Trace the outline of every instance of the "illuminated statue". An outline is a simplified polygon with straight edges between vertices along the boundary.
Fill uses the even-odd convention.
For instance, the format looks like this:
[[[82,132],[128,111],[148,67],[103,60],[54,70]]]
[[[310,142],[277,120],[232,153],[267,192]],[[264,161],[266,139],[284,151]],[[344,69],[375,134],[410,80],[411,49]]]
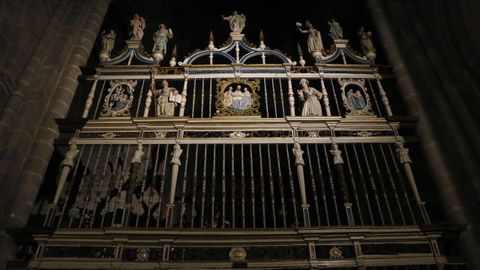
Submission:
[[[305,79],[301,79],[300,84],[302,88],[297,91],[300,98],[304,103],[302,111],[302,116],[322,116],[322,111],[320,101],[319,101],[322,97],[322,93],[314,88],[309,86],[309,82]]]
[[[229,22],[231,31],[236,34],[241,34],[242,31],[245,26],[246,18],[243,14],[238,14],[237,11],[234,11],[232,15],[226,17],[222,15],[222,19],[227,21]]]
[[[130,20],[131,31],[130,34],[132,40],[142,40],[144,34],[144,30],[146,26],[146,22],[144,18],[141,17],[137,14],[135,14],[132,20]]]
[[[158,29],[154,34],[153,36],[154,44],[152,51],[153,52],[159,51],[163,53],[164,54],[166,54],[167,50],[167,44],[169,38],[170,40],[173,36],[173,33],[171,29],[166,27],[164,24],[160,24]]]

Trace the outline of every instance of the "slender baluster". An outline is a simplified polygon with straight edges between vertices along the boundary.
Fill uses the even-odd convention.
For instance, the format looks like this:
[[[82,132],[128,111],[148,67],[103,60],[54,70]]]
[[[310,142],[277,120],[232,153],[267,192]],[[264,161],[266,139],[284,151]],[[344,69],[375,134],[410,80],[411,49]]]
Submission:
[[[142,98],[145,94],[144,91],[145,93],[145,80],[142,80],[142,82],[140,92],[138,97],[138,101],[137,103],[135,117],[138,117],[139,115],[139,110],[141,106],[140,106]],[[147,91],[150,91],[148,88]]]
[[[82,116],[82,118],[87,118],[92,104],[93,104],[93,100],[98,81],[99,80],[95,79],[93,84],[91,88],[87,98]]]
[[[80,162],[81,162],[83,156],[83,152],[86,145],[82,145],[80,151],[79,155],[78,155],[76,163],[75,168],[71,177],[70,183],[66,189],[65,195],[65,199],[61,208],[61,212],[59,220],[57,224],[57,228],[61,227],[62,222],[65,215],[72,190],[75,183],[74,182],[76,178],[78,171]]]
[[[95,110],[93,118],[96,119],[99,112],[99,108],[100,104],[103,99],[103,95],[106,84],[106,82],[104,79],[100,92],[97,102],[97,103],[95,107]]]
[[[275,145],[276,149],[276,156],[277,162],[278,178],[280,197],[281,201],[282,213],[283,226],[286,228],[287,227],[286,216],[287,214],[285,206],[284,189],[284,187],[282,173],[280,161],[281,159],[280,157],[278,144]],[[272,82],[273,84],[273,79]]]
[[[328,93],[326,89],[323,76],[320,78],[322,93],[322,97],[324,104],[327,116],[331,116],[330,104],[329,102]]]
[[[269,113],[268,96],[267,89],[266,78],[263,79],[264,92],[265,100],[266,115],[267,119],[269,116],[270,118]]]
[[[385,91],[381,83],[381,77],[377,72],[376,75],[376,80],[379,91],[379,93],[383,103],[388,116],[393,116],[393,114],[390,105],[389,100]]]
[[[188,78],[186,75],[185,77],[182,92],[181,94],[182,96],[179,113],[179,116],[184,116],[186,103],[187,101],[187,94]]]
[[[379,103],[378,103],[376,95],[373,89],[373,87],[370,81],[370,80],[367,79],[368,84],[370,89],[371,95],[372,97],[373,95],[373,98],[375,105],[376,108],[379,116],[382,116],[382,111],[380,109]]]
[[[409,197],[405,186],[403,177],[400,172],[399,167],[397,164],[397,158],[396,158],[392,149],[392,147],[389,143],[388,148],[390,154],[390,158],[394,167],[395,172],[402,191],[405,202],[409,211],[410,217],[412,221],[412,222],[415,226],[417,223],[416,219],[411,206]]]
[[[288,79],[288,99],[290,110],[290,116],[295,116],[295,101],[294,96],[292,83],[290,73],[287,73]]]
[[[167,206],[166,223],[165,227],[170,228],[173,226],[174,212],[173,212],[175,205],[175,200],[176,188],[178,177],[179,168],[181,164],[180,157],[183,151],[179,144],[175,144],[172,151],[170,160],[171,168],[170,190],[169,199]]]
[[[288,174],[290,186],[291,195],[292,205],[294,215],[294,219],[295,225],[297,228],[299,225],[297,209],[297,206],[295,190],[294,181],[292,172],[291,167],[290,153],[288,149],[288,145],[285,145],[285,152],[287,159]]]
[[[135,227],[139,227],[139,221],[141,216],[144,215],[143,198],[144,193],[145,195],[145,187],[147,178],[147,174],[149,166],[150,160],[150,153],[152,149],[152,145],[148,145],[147,156],[144,166],[144,170],[141,188],[140,189],[140,194],[138,198],[137,196],[137,201],[139,209],[137,210],[139,210],[136,214],[136,216]]]
[[[304,169],[305,161],[304,163],[303,155],[304,151],[302,150],[300,145],[299,143],[295,143],[293,148],[292,151],[295,156],[295,163],[297,171],[297,175],[302,203],[301,205],[302,209],[304,222],[303,223],[304,227],[310,227],[311,225],[309,211],[309,205],[307,200],[305,184]]]
[[[274,116],[277,117],[278,117],[277,108],[277,104],[276,91],[273,78],[271,78],[272,94],[273,103],[274,111]]]
[[[280,116],[284,117],[286,116],[285,111],[285,107],[284,98],[282,82],[281,78],[278,79],[279,85],[279,86],[281,102],[282,115]],[[272,80],[272,85],[273,83],[273,78]]]
[[[197,81],[198,80],[194,79],[193,92],[193,94],[191,98],[192,98],[192,104],[191,117],[193,118],[195,114],[195,109],[196,93],[196,87]]]
[[[337,91],[335,87],[332,79],[329,79],[330,83],[332,88],[333,94],[334,99],[337,110],[339,116],[341,116],[341,114],[342,110],[340,108],[337,96]]]

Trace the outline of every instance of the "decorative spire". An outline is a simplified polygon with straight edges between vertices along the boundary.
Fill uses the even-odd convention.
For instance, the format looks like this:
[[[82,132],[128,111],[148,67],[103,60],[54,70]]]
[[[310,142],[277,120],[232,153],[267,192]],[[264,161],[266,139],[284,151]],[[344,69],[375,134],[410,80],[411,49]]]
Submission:
[[[176,59],[177,53],[177,45],[175,45],[173,50],[172,53],[172,57],[175,57]]]
[[[259,37],[260,41],[264,41],[264,37],[263,30],[260,31],[260,36]]]
[[[300,45],[297,43],[298,51],[299,56],[303,56],[303,52]]]
[[[214,41],[213,31],[211,29],[209,37],[209,41],[213,43]]]

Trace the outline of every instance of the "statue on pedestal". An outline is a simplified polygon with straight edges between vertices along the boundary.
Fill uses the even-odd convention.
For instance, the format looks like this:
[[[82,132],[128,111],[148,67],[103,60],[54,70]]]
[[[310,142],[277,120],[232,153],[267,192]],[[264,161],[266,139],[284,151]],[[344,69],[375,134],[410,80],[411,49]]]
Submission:
[[[372,32],[368,31],[369,32],[365,32],[364,27],[361,27],[358,33],[360,40],[362,50],[367,59],[375,59],[376,55],[376,48],[375,48],[371,39],[373,35],[372,36]]]
[[[144,30],[146,26],[146,22],[144,18],[139,16],[138,14],[135,14],[132,20],[130,20],[130,24],[131,28],[130,36],[132,40],[142,40],[144,34]]]
[[[156,99],[156,116],[173,116],[175,107],[177,103],[181,103],[181,96],[178,91],[178,90],[172,87],[169,87],[167,80],[163,80],[162,83],[163,88],[154,90],[153,93]]]
[[[319,101],[322,97],[322,93],[314,88],[309,86],[309,82],[305,79],[301,79],[300,84],[302,88],[297,91],[299,97],[304,103],[302,111],[302,116],[322,116],[322,111],[320,101]]]
[[[322,55],[322,51],[324,50],[323,43],[321,38],[321,34],[318,30],[314,28],[312,24],[307,20],[305,23],[305,27],[308,29],[302,29],[302,24],[298,22],[296,24],[297,27],[301,33],[308,34],[307,43],[309,52],[312,54],[315,59],[319,59]]]
[[[339,23],[334,19],[332,17],[331,21],[328,21],[328,25],[330,26],[329,34],[332,38],[334,40],[339,39],[343,39],[343,30]]]
[[[100,59],[101,61],[105,61],[111,58],[111,52],[114,46],[116,35],[116,33],[112,30],[111,29],[108,33],[104,30],[101,34],[102,36],[102,40],[101,44],[102,48],[100,52]]]
[[[242,31],[245,26],[246,18],[243,14],[239,14],[237,13],[239,12],[235,11],[229,16],[221,16],[223,20],[225,20],[229,22],[232,33],[237,34],[241,34]]]
[[[158,30],[153,34],[154,45],[151,52],[155,52],[159,51],[163,53],[165,55],[167,51],[167,43],[169,38],[170,40],[173,36],[173,31],[169,28],[167,29],[166,25],[162,23],[161,25],[160,23]]]

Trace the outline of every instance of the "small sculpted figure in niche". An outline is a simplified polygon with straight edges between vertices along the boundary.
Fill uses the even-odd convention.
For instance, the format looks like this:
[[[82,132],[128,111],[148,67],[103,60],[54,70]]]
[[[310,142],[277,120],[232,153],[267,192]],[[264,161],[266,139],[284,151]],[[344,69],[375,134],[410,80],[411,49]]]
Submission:
[[[301,33],[308,34],[307,43],[309,52],[312,54],[315,52],[320,52],[324,50],[323,43],[321,37],[321,33],[316,29],[315,29],[311,23],[307,20],[305,24],[306,29],[302,29],[302,24],[298,22],[296,24],[297,27]]]
[[[328,21],[328,25],[330,26],[329,34],[334,40],[343,38],[343,30],[339,23],[334,19],[332,17],[331,21]]]
[[[132,40],[142,40],[144,34],[144,30],[146,26],[146,22],[144,18],[141,17],[137,14],[136,13],[131,21],[130,19],[130,23],[131,29],[130,36]]]
[[[117,34],[113,31],[115,30],[111,30],[107,33],[104,29],[104,31],[102,31],[102,51],[106,52],[106,53],[110,54],[114,46],[116,35]]]
[[[156,99],[156,116],[173,116],[175,107],[177,104],[179,99],[177,97],[179,94],[177,88],[169,87],[168,80],[163,80],[162,83],[163,88],[154,90],[153,93]]]
[[[358,33],[359,37],[360,37],[360,41],[362,49],[363,52],[365,56],[368,56],[369,53],[374,53],[376,52],[376,48],[375,48],[371,39],[373,35],[372,36],[372,32],[368,31],[369,32],[365,32],[364,27],[361,27]]]
[[[309,86],[309,82],[305,79],[301,79],[300,84],[301,90],[300,88],[297,92],[299,96],[300,100],[304,101],[302,112],[301,116],[322,116],[322,111],[320,101],[322,97],[322,93],[314,88]]]
[[[169,38],[170,40],[173,36],[173,31],[169,28],[167,28],[165,24],[160,24],[158,30],[153,34],[154,45],[152,49],[152,53],[153,52],[159,51],[166,55],[167,49],[167,43]]]
[[[355,110],[363,110],[367,105],[365,99],[362,94],[360,90],[357,89],[354,93],[353,89],[350,89],[347,93],[347,102],[350,107]]]
[[[231,28],[232,33],[237,34],[241,34],[242,31],[245,26],[246,18],[243,14],[239,14],[237,13],[239,12],[235,11],[229,16],[221,16],[223,20],[228,21],[230,25],[230,30]]]

